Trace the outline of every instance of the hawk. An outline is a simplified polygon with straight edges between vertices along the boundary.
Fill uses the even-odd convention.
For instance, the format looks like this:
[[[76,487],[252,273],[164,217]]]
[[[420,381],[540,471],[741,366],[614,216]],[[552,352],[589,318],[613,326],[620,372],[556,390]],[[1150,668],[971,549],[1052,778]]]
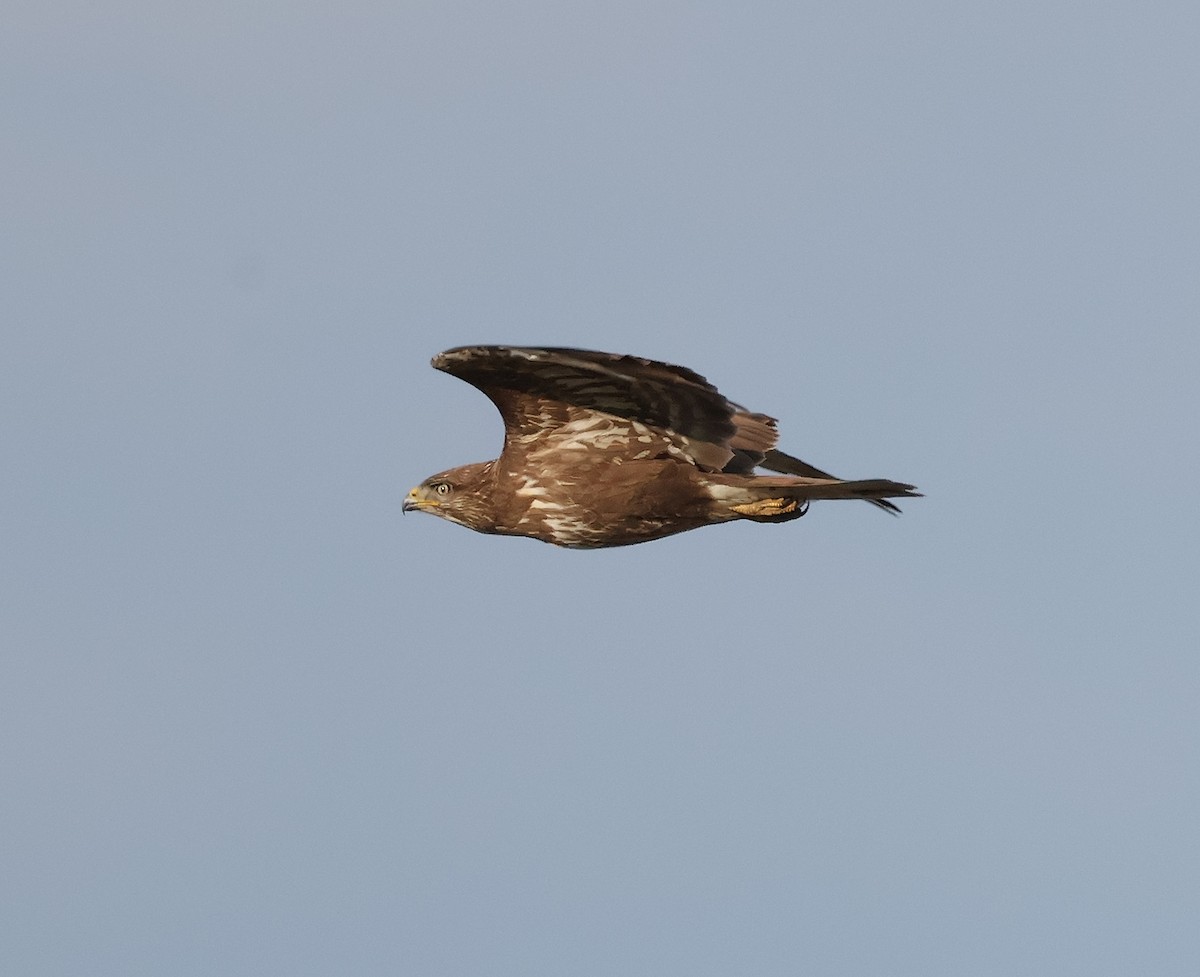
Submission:
[[[503,450],[497,459],[451,469],[428,478],[406,495],[402,511],[424,511],[479,532],[530,537],[569,548],[601,548],[646,542],[707,525],[742,519],[780,524],[804,516],[812,499],[861,499],[895,515],[900,510],[887,499],[919,496],[914,486],[883,479],[844,481],[775,449],[778,438],[775,419],[733,404],[702,376],[686,368],[639,357],[575,349],[467,345],[434,356],[431,366],[475,385],[497,405],[505,426]],[[756,467],[779,474],[756,475]]]

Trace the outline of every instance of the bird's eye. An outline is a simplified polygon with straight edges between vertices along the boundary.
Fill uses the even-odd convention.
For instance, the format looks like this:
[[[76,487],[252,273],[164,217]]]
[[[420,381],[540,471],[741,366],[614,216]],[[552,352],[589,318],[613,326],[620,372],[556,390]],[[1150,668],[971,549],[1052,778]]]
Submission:
[[[451,490],[449,483],[443,482],[438,482],[433,487],[437,495],[444,497],[449,495]]]

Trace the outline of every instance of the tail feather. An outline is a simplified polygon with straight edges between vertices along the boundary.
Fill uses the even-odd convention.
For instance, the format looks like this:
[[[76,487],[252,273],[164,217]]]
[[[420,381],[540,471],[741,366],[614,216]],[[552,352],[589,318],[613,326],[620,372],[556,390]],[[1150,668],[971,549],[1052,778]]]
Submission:
[[[795,457],[778,450],[769,449],[759,466],[771,471],[814,479],[841,481],[831,474],[823,471]],[[863,500],[893,515],[899,515],[902,510],[886,498],[863,496]],[[895,497],[919,497],[920,493],[913,492],[913,486],[897,483],[889,483],[893,485],[899,485],[908,491],[899,494]]]
[[[714,498],[742,517],[763,521],[784,521],[802,516],[812,500],[856,499],[885,504],[897,513],[899,509],[885,501],[890,498],[921,497],[913,485],[885,479],[873,479],[846,481],[841,479],[792,476],[710,476],[710,491]]]

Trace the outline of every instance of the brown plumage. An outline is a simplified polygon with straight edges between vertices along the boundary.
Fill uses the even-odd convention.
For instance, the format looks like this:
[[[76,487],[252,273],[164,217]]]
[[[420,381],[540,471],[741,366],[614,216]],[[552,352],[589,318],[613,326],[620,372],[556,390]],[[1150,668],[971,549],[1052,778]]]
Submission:
[[[726,399],[701,376],[686,368],[636,357],[575,349],[476,346],[451,349],[433,358],[432,366],[475,385],[497,405],[505,425],[504,447],[497,460],[458,467],[431,477],[408,493],[402,509],[425,511],[480,532],[527,536],[568,547],[591,548],[636,544],[707,525],[739,519],[782,523],[804,515],[811,501],[819,499],[863,499],[895,515],[900,510],[887,499],[918,496],[913,486],[887,480],[843,481],[775,449],[778,436],[774,418],[744,410]],[[765,477],[753,473],[760,467],[780,474]]]

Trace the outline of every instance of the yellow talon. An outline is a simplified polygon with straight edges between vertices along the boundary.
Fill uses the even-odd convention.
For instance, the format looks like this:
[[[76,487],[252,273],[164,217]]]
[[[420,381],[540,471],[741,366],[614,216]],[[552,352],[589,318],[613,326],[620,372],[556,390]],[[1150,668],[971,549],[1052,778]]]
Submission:
[[[761,499],[753,502],[731,506],[732,510],[746,516],[771,516],[788,514],[796,510],[800,504],[798,500],[782,498]]]

